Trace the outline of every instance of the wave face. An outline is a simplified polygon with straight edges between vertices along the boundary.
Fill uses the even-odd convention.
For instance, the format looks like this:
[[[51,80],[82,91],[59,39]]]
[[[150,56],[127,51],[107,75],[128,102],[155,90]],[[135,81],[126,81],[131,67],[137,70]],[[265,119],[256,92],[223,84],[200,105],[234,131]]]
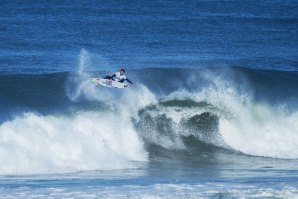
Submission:
[[[130,70],[128,76],[135,84],[124,90],[97,88],[88,81],[90,77],[106,75],[105,71],[85,73],[82,69],[75,73],[58,73],[42,75],[0,75],[0,82],[0,160],[2,164],[0,174],[21,174],[74,172],[84,170],[136,168],[138,162],[157,160],[169,161],[187,158],[195,164],[204,162],[213,155],[220,154],[226,156],[256,156],[287,159],[298,159],[298,104],[297,100],[298,72],[265,71],[253,69],[239,68],[207,68],[205,69],[148,69]]]

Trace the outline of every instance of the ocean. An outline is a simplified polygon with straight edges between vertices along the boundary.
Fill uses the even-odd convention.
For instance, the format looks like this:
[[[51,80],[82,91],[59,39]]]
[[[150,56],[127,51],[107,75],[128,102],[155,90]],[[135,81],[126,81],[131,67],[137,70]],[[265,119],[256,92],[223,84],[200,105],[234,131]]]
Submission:
[[[147,1],[79,1],[10,1],[2,0],[0,11],[0,198],[298,198],[298,23],[298,2],[294,0],[259,1],[255,0]],[[121,68],[126,68],[126,76],[134,83],[123,90],[98,87],[91,83],[90,78],[111,75]]]

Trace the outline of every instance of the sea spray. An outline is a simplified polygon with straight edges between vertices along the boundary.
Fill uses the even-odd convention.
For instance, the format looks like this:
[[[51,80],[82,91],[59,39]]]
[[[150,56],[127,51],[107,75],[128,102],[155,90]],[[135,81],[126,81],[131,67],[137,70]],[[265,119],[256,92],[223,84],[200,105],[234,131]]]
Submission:
[[[86,73],[84,71],[88,64],[90,64],[90,56],[87,50],[83,49],[80,52],[79,57],[79,61],[76,73],[72,73],[69,75],[66,87],[66,92],[69,97],[72,101],[76,101],[81,95],[85,90],[90,90],[91,87],[89,86],[88,81],[88,79],[91,77]]]
[[[110,101],[113,97],[110,92],[109,92],[105,89],[100,89],[93,84],[91,84],[91,75],[85,70],[87,70],[89,65],[91,65],[91,55],[87,50],[83,49],[80,52],[79,57],[79,61],[76,72],[74,73],[69,74],[67,82],[66,86],[65,84],[66,90],[67,95],[71,101],[79,101],[83,98],[88,100],[103,101]]]
[[[79,59],[79,64],[78,73],[81,75],[85,74],[84,72],[86,68],[87,68],[90,63],[90,55],[88,51],[83,48],[80,52]]]

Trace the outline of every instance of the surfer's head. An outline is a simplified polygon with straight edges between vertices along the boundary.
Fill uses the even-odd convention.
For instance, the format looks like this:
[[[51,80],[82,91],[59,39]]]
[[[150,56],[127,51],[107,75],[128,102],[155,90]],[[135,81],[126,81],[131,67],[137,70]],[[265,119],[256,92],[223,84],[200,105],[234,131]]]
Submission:
[[[125,72],[125,69],[121,68],[123,69],[120,69],[120,73],[122,76]]]

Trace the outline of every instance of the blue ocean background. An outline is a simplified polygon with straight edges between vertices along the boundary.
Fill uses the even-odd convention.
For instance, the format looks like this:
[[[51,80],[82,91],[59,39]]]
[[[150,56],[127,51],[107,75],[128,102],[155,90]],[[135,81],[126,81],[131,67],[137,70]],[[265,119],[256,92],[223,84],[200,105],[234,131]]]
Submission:
[[[1,12],[1,71],[16,73],[36,73],[68,71],[73,71],[77,66],[77,56],[81,49],[85,48],[93,54],[92,66],[95,71],[108,67],[116,69],[120,67],[131,68],[174,68],[178,67],[187,68],[194,68],[228,66],[244,66],[249,68],[287,70],[297,70],[297,1],[281,1],[157,1],[64,1],[60,2],[46,1],[2,1]]]
[[[11,198],[298,198],[298,192],[298,42],[298,2],[294,0],[257,1],[253,0],[153,1],[8,1],[3,0],[0,9],[0,198]],[[124,67],[128,77],[134,84],[124,89],[113,89],[98,87],[91,83],[90,78],[110,75]]]

